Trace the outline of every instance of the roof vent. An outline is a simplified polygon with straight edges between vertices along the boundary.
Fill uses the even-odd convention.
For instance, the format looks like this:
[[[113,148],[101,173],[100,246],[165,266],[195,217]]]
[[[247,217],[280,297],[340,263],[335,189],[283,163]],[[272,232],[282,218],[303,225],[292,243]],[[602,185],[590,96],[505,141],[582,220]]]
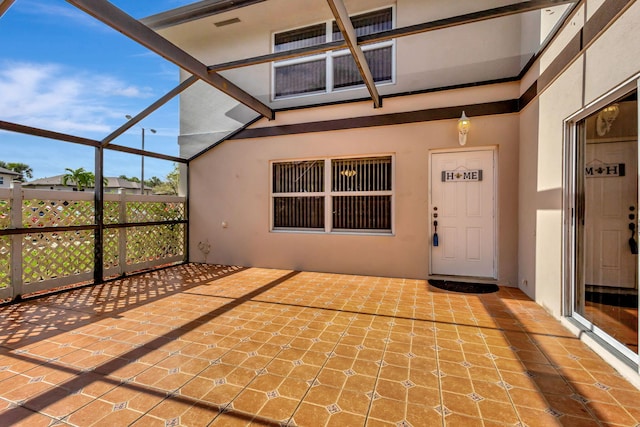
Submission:
[[[227,19],[229,20],[220,21],[213,24],[217,27],[221,27],[237,23],[241,22],[239,18],[235,17],[237,18]]]

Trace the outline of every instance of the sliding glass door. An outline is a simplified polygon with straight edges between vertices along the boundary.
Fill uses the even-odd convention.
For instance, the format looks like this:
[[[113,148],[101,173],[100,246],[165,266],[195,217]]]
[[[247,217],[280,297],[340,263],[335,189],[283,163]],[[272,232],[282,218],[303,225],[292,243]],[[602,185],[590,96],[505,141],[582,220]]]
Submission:
[[[627,92],[575,122],[573,126],[575,146],[573,152],[575,161],[574,174],[575,198],[572,205],[575,216],[573,237],[574,269],[572,296],[572,316],[616,348],[634,362],[638,362],[638,181],[638,112],[637,89]]]

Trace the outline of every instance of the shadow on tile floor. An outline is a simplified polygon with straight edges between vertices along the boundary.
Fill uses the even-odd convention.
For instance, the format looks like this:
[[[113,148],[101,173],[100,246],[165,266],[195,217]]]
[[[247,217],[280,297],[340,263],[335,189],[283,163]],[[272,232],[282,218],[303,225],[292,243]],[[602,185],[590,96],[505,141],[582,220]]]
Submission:
[[[102,425],[171,426],[175,425],[422,426],[573,425],[577,426],[636,425],[640,419],[640,392],[519,290],[503,287],[496,294],[455,294],[430,287],[426,281],[189,264],[92,287],[84,288],[0,308],[0,425]]]

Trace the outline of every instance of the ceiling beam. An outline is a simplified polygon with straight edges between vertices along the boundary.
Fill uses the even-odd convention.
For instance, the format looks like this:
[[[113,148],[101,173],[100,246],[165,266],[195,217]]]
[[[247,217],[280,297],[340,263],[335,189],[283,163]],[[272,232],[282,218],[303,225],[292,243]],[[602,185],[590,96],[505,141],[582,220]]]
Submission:
[[[0,130],[2,130],[61,141],[99,148],[101,147],[101,142],[95,140],[33,127],[13,123],[0,120]],[[132,154],[143,155],[150,157],[181,163],[187,163],[187,159],[153,152],[144,151],[139,149],[110,144],[107,148],[113,150]]]
[[[249,66],[295,58],[335,50],[343,49],[347,47],[345,40],[335,41],[311,46],[262,55],[208,66],[209,72],[217,72]]]
[[[176,96],[199,80],[198,77],[192,75],[158,100],[149,106],[144,110],[126,122],[124,124],[102,140],[101,143],[103,147],[107,146],[112,141],[138,123],[143,119],[162,106],[167,102]]]
[[[71,4],[161,56],[194,75],[267,118],[272,120],[275,116],[273,110],[228,80],[216,73],[207,71],[207,66],[146,26],[105,0],[66,0]]]
[[[117,151],[132,154],[159,159],[166,160],[173,162],[182,163],[186,163],[189,161],[183,158],[164,154],[160,153],[147,151],[130,147],[123,146],[114,144],[110,144],[106,148],[113,151]]]
[[[13,132],[46,138],[80,144],[95,147],[100,147],[100,142],[95,140],[75,136],[28,126],[13,123],[0,120],[0,129]]]
[[[11,6],[14,2],[14,0],[4,0],[0,1],[0,16],[1,18],[4,14]]]
[[[369,44],[386,41],[396,38],[428,32],[487,20],[494,19],[576,2],[578,0],[531,0],[525,2],[484,10],[400,28],[384,31],[369,35],[357,37],[357,45]],[[341,41],[320,44],[313,46],[274,53],[208,66],[209,71],[215,72],[288,59],[335,50],[348,48],[346,41]]]
[[[529,12],[570,3],[574,3],[578,0],[531,0],[523,2],[509,5],[470,13],[420,24],[413,25],[369,35],[359,37],[358,42],[363,44],[374,43],[389,40],[393,38],[406,36],[463,25]]]
[[[336,23],[342,34],[354,60],[360,74],[372,98],[375,108],[380,108],[382,104],[380,96],[375,85],[375,82],[361,47],[358,45],[357,36],[347,10],[342,0],[327,0],[330,8],[334,16]]]

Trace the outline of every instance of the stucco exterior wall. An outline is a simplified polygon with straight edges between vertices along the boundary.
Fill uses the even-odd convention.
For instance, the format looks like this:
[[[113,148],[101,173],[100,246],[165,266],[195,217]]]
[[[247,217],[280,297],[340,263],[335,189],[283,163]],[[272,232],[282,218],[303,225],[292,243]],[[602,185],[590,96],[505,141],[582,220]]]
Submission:
[[[585,103],[590,103],[605,93],[640,71],[640,29],[638,23],[640,19],[640,4],[636,2],[629,7],[630,8],[587,49],[585,63],[586,78],[585,83]]]
[[[455,119],[428,122],[240,140],[227,141],[191,163],[190,172],[190,234],[191,261],[203,262],[204,254],[198,250],[198,244],[208,240],[212,247],[206,261],[214,263],[411,278],[426,278],[429,273],[429,216],[428,211],[429,149],[459,148]],[[270,161],[275,160],[361,155],[393,154],[395,158],[395,182],[394,235],[326,234],[270,231]],[[513,286],[517,284],[517,226],[518,192],[517,179],[519,119],[516,113],[492,116],[473,117],[467,147],[498,146],[499,278],[500,284]],[[402,110],[402,104],[410,111],[441,100],[442,93],[395,99],[394,110]],[[310,122],[345,106],[293,111],[297,122]],[[450,105],[464,104],[469,100],[463,91],[452,91],[447,95]],[[281,112],[269,126],[290,122],[289,113]],[[492,99],[493,88],[484,88],[485,98]],[[513,88],[493,87],[496,92],[506,91],[513,94]],[[371,103],[362,103],[372,112]]]
[[[521,289],[556,316],[562,316],[563,298],[563,245],[563,197],[567,196],[563,185],[565,160],[564,155],[565,139],[563,121],[625,81],[640,72],[640,29],[637,24],[640,19],[640,3],[634,2],[605,32],[596,39],[545,88],[540,88],[539,96],[520,112],[520,139],[519,270],[518,278]],[[540,66],[532,68],[522,81],[530,82],[548,67],[584,24],[585,20],[591,18],[603,2],[599,0],[593,0],[578,8],[573,18],[540,60]]]
[[[515,15],[394,39],[395,67],[394,83],[379,83],[377,90],[382,95],[477,82],[517,76],[527,58],[538,48],[538,39],[522,38],[521,24],[538,23],[540,17],[532,13],[521,16]],[[214,65],[250,57],[272,53],[274,33],[293,29],[332,20],[333,16],[325,1],[292,2],[284,0],[272,0],[247,7],[162,29],[161,34],[205,64]],[[385,7],[393,7],[396,28],[399,28],[513,4],[511,0],[485,0],[481,2],[438,0],[351,0],[344,3],[351,14],[357,14]],[[221,71],[221,75],[233,82],[241,82],[242,89],[276,110],[310,104],[309,96],[294,96],[271,100],[272,64],[259,64]],[[189,100],[193,107],[189,117],[198,117],[197,108],[230,109],[228,98],[199,84],[199,89],[192,89],[195,98],[207,91],[199,100]],[[364,98],[369,96],[367,89],[361,86],[324,94],[312,94],[314,104]],[[207,124],[207,120],[189,121],[183,119],[181,130],[183,135],[199,134]],[[233,18],[240,19],[236,24],[218,27],[213,24]],[[224,131],[229,124],[223,121],[221,128],[211,127],[203,131]],[[280,19],[283,10],[287,10],[287,20]]]

